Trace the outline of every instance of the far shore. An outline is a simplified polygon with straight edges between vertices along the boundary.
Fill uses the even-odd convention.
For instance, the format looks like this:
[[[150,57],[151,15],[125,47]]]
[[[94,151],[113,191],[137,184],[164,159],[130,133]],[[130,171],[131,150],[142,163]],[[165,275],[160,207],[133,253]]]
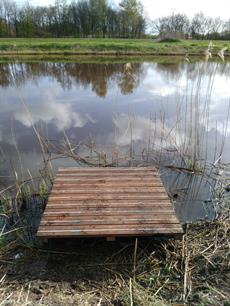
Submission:
[[[0,57],[11,56],[40,56],[44,55],[51,56],[58,56],[62,55],[67,56],[183,56],[192,57],[203,56],[209,45],[209,41],[201,40],[193,40],[163,41],[148,39],[103,39],[97,38],[93,39],[75,38],[26,38],[0,38]],[[213,57],[218,56],[218,52],[225,47],[229,48],[225,52],[225,56],[230,56],[230,41],[213,41],[213,48],[211,51]]]

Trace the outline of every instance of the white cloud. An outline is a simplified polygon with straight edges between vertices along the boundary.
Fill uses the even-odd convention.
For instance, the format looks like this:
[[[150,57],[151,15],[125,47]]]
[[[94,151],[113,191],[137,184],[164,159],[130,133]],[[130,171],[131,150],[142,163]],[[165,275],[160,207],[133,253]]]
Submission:
[[[116,141],[117,145],[121,146],[125,146],[130,144],[131,140],[131,126],[132,128],[132,141],[137,142],[137,141],[146,142],[146,145],[149,140],[150,126],[150,119],[142,116],[135,116],[135,118],[131,119],[125,114],[121,114],[113,119],[113,122],[117,130],[117,134]],[[177,147],[183,144],[186,138],[184,134],[180,131],[175,128],[170,127],[166,122],[162,122],[159,118],[153,126],[157,127],[155,131],[152,130],[153,127],[151,127],[151,135],[154,135],[154,140],[151,136],[151,142],[153,141],[155,146],[160,147],[172,147],[176,146]]]
[[[66,98],[66,101],[59,100],[60,93],[58,89],[54,91],[50,91],[50,88],[43,87],[42,91],[35,90],[33,93],[33,88],[30,88],[30,90],[24,92],[23,97],[25,105],[16,100],[16,104],[12,103],[2,103],[2,111],[7,112],[11,112],[13,118],[21,123],[26,127],[30,127],[40,121],[42,121],[48,124],[52,123],[56,126],[59,131],[73,127],[82,127],[88,122],[93,122],[93,119],[87,114],[81,114],[73,109],[76,104],[77,100],[70,99]],[[13,101],[13,96],[15,96],[15,92],[11,90],[12,99],[8,96],[9,100]],[[4,100],[4,92],[3,94],[3,102]],[[27,104],[27,101],[31,101],[31,102]],[[6,96],[7,98],[7,94],[5,91]]]
[[[46,123],[54,123],[59,131],[72,127],[83,127],[87,123],[87,119],[76,112],[72,112],[71,105],[67,104],[60,104],[54,101],[49,101],[48,103],[44,102],[37,104],[33,105],[29,108],[30,116],[23,107],[15,110],[13,115],[14,119],[20,122],[25,126],[30,127],[34,124],[42,120]]]
[[[171,95],[176,92],[176,88],[177,89],[175,86],[163,85],[162,86],[156,87],[152,89],[149,90],[150,93],[156,95],[158,95],[164,97]]]

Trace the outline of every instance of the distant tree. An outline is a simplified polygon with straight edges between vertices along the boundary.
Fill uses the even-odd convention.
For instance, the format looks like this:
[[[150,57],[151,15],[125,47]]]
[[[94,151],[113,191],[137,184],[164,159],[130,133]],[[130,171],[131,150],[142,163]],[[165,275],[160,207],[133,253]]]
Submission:
[[[99,37],[106,37],[107,29],[107,19],[108,5],[107,0],[90,0],[89,3],[90,12],[91,22],[91,32],[94,33],[94,36]]]
[[[207,17],[207,30],[206,37],[209,39],[218,39],[221,31],[223,30],[224,23],[219,17],[215,18],[213,18],[209,17],[208,19]]]
[[[206,16],[201,12],[196,14],[195,15],[191,22],[191,29],[190,29],[192,37],[197,39],[201,38],[205,38],[205,35],[207,31],[208,20]]]
[[[188,18],[186,15],[182,14],[171,14],[171,15],[157,19],[153,22],[153,32],[159,34],[161,37],[166,38],[183,38],[187,35],[188,35],[190,23]]]
[[[223,30],[220,37],[221,39],[230,40],[230,19],[228,20],[227,21],[223,23]]]
[[[143,6],[140,1],[134,0],[123,0],[120,2],[120,6],[122,10],[121,13],[122,31],[124,36],[127,37],[135,37],[140,36],[140,34],[144,32],[145,28],[145,23],[143,15]]]
[[[193,18],[191,22],[191,26],[190,30],[191,34],[192,37],[197,39],[201,38],[202,39],[217,39],[219,38],[219,34],[223,29],[224,22],[219,18],[220,17],[214,18],[205,16],[203,13],[197,13]]]
[[[88,1],[83,0],[79,0],[77,3],[74,1],[72,2],[73,12],[73,25],[76,31],[76,34],[81,37],[86,37],[90,35],[91,31],[91,24],[90,26],[91,18],[90,9]]]
[[[32,7],[28,6],[30,5],[28,3],[20,12],[18,18],[18,35],[21,37],[33,37],[35,34],[35,25],[33,21],[33,11]]]

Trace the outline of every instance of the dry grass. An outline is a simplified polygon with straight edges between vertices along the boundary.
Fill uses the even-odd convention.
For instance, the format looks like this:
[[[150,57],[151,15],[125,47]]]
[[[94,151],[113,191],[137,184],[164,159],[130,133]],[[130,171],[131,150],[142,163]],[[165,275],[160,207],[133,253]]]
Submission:
[[[0,262],[1,269],[0,294],[2,305],[144,305],[169,305],[173,303],[183,303],[191,305],[228,305],[230,299],[229,284],[230,278],[229,271],[230,245],[229,236],[230,232],[229,219],[219,221],[194,224],[188,225],[183,240],[169,240],[161,241],[149,239],[139,239],[137,246],[134,240],[121,240],[111,243],[100,240],[77,240],[54,243],[48,247],[29,249],[20,241],[14,243],[5,253],[1,253]],[[21,258],[15,260],[15,255],[21,253]]]

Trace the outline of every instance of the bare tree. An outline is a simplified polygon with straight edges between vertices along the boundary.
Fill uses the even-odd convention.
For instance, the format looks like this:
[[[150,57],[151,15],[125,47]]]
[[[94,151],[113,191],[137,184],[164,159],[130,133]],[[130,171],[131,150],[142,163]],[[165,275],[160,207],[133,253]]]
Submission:
[[[153,22],[152,26],[153,32],[158,34],[163,38],[183,38],[188,34],[189,30],[190,23],[188,18],[186,15],[182,14],[173,14],[168,16],[157,19]]]

